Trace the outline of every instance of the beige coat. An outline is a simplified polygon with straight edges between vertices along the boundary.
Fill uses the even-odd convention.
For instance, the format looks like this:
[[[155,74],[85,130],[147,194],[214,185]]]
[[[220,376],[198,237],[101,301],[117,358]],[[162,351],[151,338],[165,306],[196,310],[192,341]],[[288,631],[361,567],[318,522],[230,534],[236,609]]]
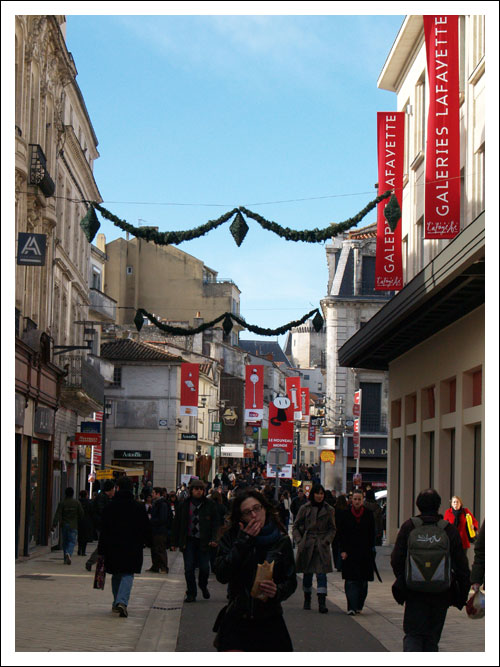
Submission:
[[[298,546],[296,558],[296,566],[297,572],[308,573],[328,573],[333,571],[331,545],[336,532],[334,509],[325,502],[320,509],[308,502],[299,509],[293,528],[293,537]]]

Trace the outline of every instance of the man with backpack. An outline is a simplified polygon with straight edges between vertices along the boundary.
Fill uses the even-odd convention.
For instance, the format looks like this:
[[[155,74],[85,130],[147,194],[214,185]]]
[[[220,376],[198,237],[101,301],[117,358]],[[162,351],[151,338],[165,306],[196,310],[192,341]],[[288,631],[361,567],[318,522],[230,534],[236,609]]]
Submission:
[[[449,606],[456,606],[459,610],[465,605],[470,586],[470,572],[459,533],[455,527],[444,520],[438,512],[441,504],[441,496],[433,489],[427,489],[419,494],[415,503],[421,514],[408,520],[401,526],[391,557],[391,563],[396,580],[392,588],[394,598],[400,604],[405,604],[403,627],[404,631],[403,652],[427,652],[438,651],[439,642]]]

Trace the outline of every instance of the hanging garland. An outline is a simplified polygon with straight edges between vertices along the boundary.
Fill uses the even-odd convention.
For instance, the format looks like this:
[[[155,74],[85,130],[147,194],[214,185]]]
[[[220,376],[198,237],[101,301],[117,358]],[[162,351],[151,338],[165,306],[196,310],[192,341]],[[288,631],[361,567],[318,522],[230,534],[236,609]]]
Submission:
[[[372,201],[356,215],[341,223],[332,223],[322,230],[318,229],[298,231],[280,226],[278,223],[270,221],[242,206],[234,209],[215,220],[210,220],[205,224],[187,231],[158,232],[150,227],[136,227],[117,217],[101,205],[95,202],[85,202],[90,205],[87,213],[80,223],[88,241],[92,242],[100,225],[94,210],[96,209],[116,226],[138,238],[160,245],[176,245],[202,236],[222,225],[234,216],[235,218],[230,227],[230,231],[239,247],[242,243],[249,229],[243,214],[255,220],[265,229],[273,232],[286,240],[313,243],[323,242],[355,226],[372,210],[382,201],[391,197],[389,204],[384,210],[386,217],[389,213],[391,217],[391,225],[399,207],[397,199],[390,189]]]
[[[290,322],[276,329],[268,329],[249,324],[242,318],[230,312],[226,312],[210,322],[204,323],[195,328],[185,328],[172,326],[161,322],[153,315],[149,313],[143,308],[139,308],[134,318],[134,322],[138,331],[140,331],[144,323],[145,317],[159,329],[173,336],[193,336],[214,327],[217,324],[222,321],[222,327],[226,336],[229,334],[233,327],[233,320],[245,329],[257,334],[267,336],[274,336],[283,334],[292,329],[299,326],[314,315],[312,322],[315,331],[319,332],[323,328],[324,320],[318,308],[311,311],[305,315],[299,320]]]

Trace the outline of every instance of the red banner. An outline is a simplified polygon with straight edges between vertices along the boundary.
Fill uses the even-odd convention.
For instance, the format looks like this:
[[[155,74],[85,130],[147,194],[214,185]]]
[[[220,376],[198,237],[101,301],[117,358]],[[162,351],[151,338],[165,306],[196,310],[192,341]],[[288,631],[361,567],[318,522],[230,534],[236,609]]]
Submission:
[[[309,422],[308,431],[308,444],[315,444],[316,436],[316,425]]]
[[[268,447],[268,451],[273,448],[281,448],[286,450],[288,454],[288,464],[292,464],[293,460],[293,445],[294,433],[293,410],[293,406],[284,409],[278,407],[273,403],[269,403],[269,410]]]
[[[245,422],[251,422],[259,421],[263,419],[264,394],[264,365],[246,365],[245,369],[246,373],[245,392]]]
[[[197,416],[198,412],[199,375],[199,364],[187,363],[181,363],[181,392],[180,415],[183,416]]]
[[[423,15],[429,86],[429,107],[427,131],[425,185],[425,239],[452,239],[460,232],[460,129],[459,106],[459,46],[458,15]]]
[[[92,446],[101,444],[101,435],[93,433],[75,433],[75,441],[77,445],[83,445]]]
[[[401,209],[402,201],[404,166],[404,136],[405,112],[378,112],[377,116],[378,158],[378,195],[382,194],[388,190],[393,190]],[[375,289],[385,291],[394,291],[402,289],[403,285],[401,218],[398,220],[396,228],[392,231],[384,216],[384,210],[388,200],[384,200],[377,205],[377,233],[376,256]]]
[[[99,444],[99,446],[94,446],[93,463],[95,465],[101,465],[102,459],[102,448]]]
[[[358,417],[360,417],[361,413],[361,402],[362,390],[360,389],[356,391],[355,390],[354,397],[353,412],[353,416]]]
[[[310,392],[309,388],[305,387],[300,387],[300,410],[302,414],[302,421],[308,423],[310,419]]]
[[[293,410],[293,420],[301,420],[302,416],[300,405],[300,375],[295,377],[288,377],[285,379],[286,383],[286,393],[291,402]]]

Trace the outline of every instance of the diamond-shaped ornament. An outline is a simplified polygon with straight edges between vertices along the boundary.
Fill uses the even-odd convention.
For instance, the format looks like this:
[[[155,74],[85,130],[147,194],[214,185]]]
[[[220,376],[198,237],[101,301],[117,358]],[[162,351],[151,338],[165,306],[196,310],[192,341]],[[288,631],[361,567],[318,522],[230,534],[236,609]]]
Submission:
[[[318,310],[315,315],[312,321],[313,326],[316,332],[320,332],[324,324],[324,320]]]
[[[243,216],[240,211],[238,211],[230,227],[230,231],[238,247],[241,245],[249,229],[249,228]]]
[[[86,237],[90,244],[92,242],[100,226],[100,224],[96,214],[93,206],[90,206],[86,214],[80,223]]]
[[[144,323],[144,318],[140,311],[141,310],[138,310],[133,320],[137,329],[137,332],[141,330]]]
[[[394,232],[400,219],[402,214],[400,206],[396,196],[392,194],[389,201],[387,205],[384,209],[384,216],[392,232]]]
[[[229,313],[228,314],[227,312],[222,325],[224,332],[225,336],[228,336],[231,331],[233,327],[233,323]]]

